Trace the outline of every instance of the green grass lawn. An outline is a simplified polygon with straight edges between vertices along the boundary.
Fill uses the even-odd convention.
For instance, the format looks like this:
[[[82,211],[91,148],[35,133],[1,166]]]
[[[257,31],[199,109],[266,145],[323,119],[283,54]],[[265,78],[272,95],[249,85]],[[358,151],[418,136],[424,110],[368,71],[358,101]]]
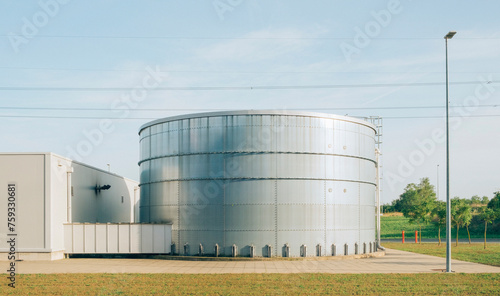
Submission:
[[[18,286],[14,289],[6,286],[6,280],[0,288],[0,295],[144,295],[182,295],[186,294],[215,295],[378,295],[382,294],[405,295],[498,295],[500,288],[500,274],[452,274],[434,273],[432,274],[323,274],[203,274],[197,275],[189,274],[185,275],[175,274],[66,274],[22,275],[18,276]]]
[[[451,250],[452,259],[456,259],[466,261],[491,265],[500,267],[500,243],[492,243],[487,245],[487,249],[484,249],[484,244],[480,243],[474,243],[470,244],[466,243],[459,243],[457,247],[453,241]],[[389,248],[418,253],[442,257],[446,257],[446,246],[444,243],[440,246],[436,243],[406,244],[398,243],[383,243],[383,246]]]
[[[405,236],[407,240],[414,240],[414,234],[415,230],[419,230],[419,226],[416,224],[410,224],[409,219],[402,216],[381,216],[381,239],[401,239],[402,230],[405,230]],[[435,239],[437,240],[438,236],[438,229],[432,224],[425,225],[422,225],[422,238]],[[471,238],[483,238],[484,232],[484,228],[474,229],[476,230],[471,229]],[[494,231],[490,225],[488,227],[487,238],[500,238],[500,233]],[[467,239],[467,233],[466,229],[462,227],[459,231],[459,238],[463,239]],[[441,238],[444,239],[445,235],[444,226],[441,230]],[[456,233],[456,229],[452,229],[452,236],[455,240]]]

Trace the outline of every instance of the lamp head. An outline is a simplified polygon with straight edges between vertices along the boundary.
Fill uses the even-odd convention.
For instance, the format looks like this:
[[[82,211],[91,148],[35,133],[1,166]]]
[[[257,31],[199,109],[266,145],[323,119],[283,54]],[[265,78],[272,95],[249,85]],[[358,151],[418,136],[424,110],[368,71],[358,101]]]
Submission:
[[[456,31],[451,31],[443,38],[448,39],[452,39],[453,37],[456,33]]]

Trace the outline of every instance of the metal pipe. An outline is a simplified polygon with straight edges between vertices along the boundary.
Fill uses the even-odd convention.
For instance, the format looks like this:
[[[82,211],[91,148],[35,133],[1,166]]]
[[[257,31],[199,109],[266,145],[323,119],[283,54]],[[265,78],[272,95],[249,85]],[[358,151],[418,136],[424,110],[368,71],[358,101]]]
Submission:
[[[135,217],[141,212],[137,211],[136,212],[137,198],[137,192],[139,188],[138,186],[134,186],[134,196],[133,201],[131,207],[131,222],[138,222],[140,221],[140,217]]]
[[[375,148],[376,160],[376,209],[377,213],[376,214],[377,220],[376,224],[377,234],[377,248],[385,251],[385,248],[381,246],[381,230],[380,209],[380,157],[381,153],[379,149]]]
[[[72,174],[74,171],[73,167],[69,167],[68,169],[67,167],[67,222],[70,223],[72,222],[72,178]]]

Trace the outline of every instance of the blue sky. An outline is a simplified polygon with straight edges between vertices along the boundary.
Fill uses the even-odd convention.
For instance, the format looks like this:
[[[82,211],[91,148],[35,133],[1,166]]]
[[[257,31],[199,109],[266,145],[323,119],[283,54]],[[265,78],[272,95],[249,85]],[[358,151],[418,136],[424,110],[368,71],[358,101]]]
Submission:
[[[295,109],[364,117],[383,116],[383,144],[384,166],[383,203],[397,198],[407,184],[428,176],[436,186],[439,165],[440,200],[445,197],[445,148],[443,143],[445,91],[445,49],[443,36],[452,29],[459,33],[449,42],[451,126],[451,195],[470,198],[474,194],[491,196],[500,189],[499,157],[500,91],[500,34],[499,3],[491,1],[281,1],[235,0],[179,1],[0,1],[0,106],[1,134],[0,151],[48,151],[71,157],[80,148],[80,160],[105,170],[110,162],[112,171],[133,179],[138,179],[138,128],[149,120],[179,114],[228,109]],[[328,88],[282,89],[201,90],[197,87],[306,86],[312,85],[345,86]],[[183,90],[156,90],[143,84],[145,79],[156,87],[177,87]],[[97,117],[93,119],[80,119],[76,117]],[[92,91],[87,88],[109,88]]]

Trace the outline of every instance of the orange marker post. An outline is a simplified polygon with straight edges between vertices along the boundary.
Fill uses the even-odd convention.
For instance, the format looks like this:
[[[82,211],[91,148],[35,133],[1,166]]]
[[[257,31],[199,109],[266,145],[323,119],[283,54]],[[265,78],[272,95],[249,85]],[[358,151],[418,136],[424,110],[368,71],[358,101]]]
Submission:
[[[418,231],[415,231],[415,243],[418,243]]]
[[[404,245],[405,241],[405,232],[403,229],[402,234],[402,242]]]

